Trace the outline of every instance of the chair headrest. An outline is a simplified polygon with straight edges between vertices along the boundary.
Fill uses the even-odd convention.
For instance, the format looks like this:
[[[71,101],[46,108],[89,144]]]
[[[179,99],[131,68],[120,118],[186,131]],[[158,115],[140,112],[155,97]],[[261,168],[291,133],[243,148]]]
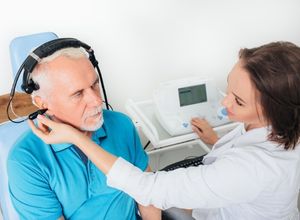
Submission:
[[[58,38],[58,37],[55,33],[49,32],[43,32],[45,33],[41,33],[30,35],[29,35],[18,37],[12,40],[10,44],[10,56],[13,73],[14,78],[16,74],[21,65],[22,64],[29,54],[31,52],[37,47],[44,43]],[[22,77],[20,77],[16,87],[16,91],[21,92],[22,92],[21,86],[22,82]]]

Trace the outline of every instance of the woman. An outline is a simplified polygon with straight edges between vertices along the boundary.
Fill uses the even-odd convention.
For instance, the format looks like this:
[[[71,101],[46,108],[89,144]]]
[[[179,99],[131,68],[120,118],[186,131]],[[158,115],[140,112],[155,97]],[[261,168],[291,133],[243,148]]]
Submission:
[[[239,59],[228,76],[227,94],[222,103],[227,109],[229,118],[234,121],[244,123],[219,140],[206,121],[198,119],[192,119],[193,128],[203,140],[214,145],[212,151],[204,157],[203,166],[180,169],[169,172],[146,173],[133,166],[121,158],[117,158],[105,151],[75,129],[70,126],[54,122],[42,116],[37,117],[40,123],[50,128],[50,131],[41,127],[37,128],[30,122],[33,132],[48,143],[71,142],[80,148],[98,168],[107,175],[107,183],[111,186],[124,191],[144,205],[152,204],[157,207],[162,209],[174,207],[193,209],[193,216],[197,219],[255,220],[270,219],[275,220],[299,219],[297,204],[300,176],[300,150],[299,146],[300,126],[300,48],[289,42],[277,42],[250,49],[241,49]]]

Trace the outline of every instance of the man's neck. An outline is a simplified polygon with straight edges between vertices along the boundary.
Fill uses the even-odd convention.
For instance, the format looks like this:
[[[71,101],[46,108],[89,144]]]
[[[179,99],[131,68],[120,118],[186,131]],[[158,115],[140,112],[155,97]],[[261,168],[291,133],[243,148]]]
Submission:
[[[83,134],[91,138],[92,137],[92,133],[94,132],[91,131],[81,131]]]

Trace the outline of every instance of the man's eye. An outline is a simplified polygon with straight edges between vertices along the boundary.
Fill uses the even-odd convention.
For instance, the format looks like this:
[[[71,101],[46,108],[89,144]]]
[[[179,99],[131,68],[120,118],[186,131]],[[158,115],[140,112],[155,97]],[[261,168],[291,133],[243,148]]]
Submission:
[[[94,84],[93,83],[92,89],[94,90],[98,90],[99,88],[99,83],[98,82]]]
[[[235,99],[236,103],[240,106],[244,106],[243,105],[236,97]]]
[[[98,88],[99,84],[98,80],[97,83],[96,81],[93,85],[93,88]]]
[[[74,94],[74,97],[80,97],[82,94],[82,92],[78,92]]]

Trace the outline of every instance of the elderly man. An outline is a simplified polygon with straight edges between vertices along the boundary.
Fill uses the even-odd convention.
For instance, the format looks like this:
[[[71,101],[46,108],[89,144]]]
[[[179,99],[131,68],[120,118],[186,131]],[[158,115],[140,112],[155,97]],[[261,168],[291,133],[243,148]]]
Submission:
[[[133,199],[123,192],[107,186],[105,175],[75,146],[69,143],[57,144],[46,144],[29,130],[19,139],[10,153],[8,161],[8,170],[10,193],[13,204],[22,219],[107,219],[111,220],[118,219],[139,219],[138,211],[143,219],[160,219],[160,211],[152,206],[146,207],[136,204]],[[96,143],[115,155],[122,157],[143,170],[149,170],[148,157],[141,146],[139,138],[130,119],[123,114],[102,109],[102,99],[100,94],[99,79],[97,74],[83,49],[79,48],[64,48],[41,60],[32,73],[32,80],[39,85],[40,89],[32,93],[33,102],[40,108],[48,109],[47,114],[52,120],[66,123],[79,129]]]

